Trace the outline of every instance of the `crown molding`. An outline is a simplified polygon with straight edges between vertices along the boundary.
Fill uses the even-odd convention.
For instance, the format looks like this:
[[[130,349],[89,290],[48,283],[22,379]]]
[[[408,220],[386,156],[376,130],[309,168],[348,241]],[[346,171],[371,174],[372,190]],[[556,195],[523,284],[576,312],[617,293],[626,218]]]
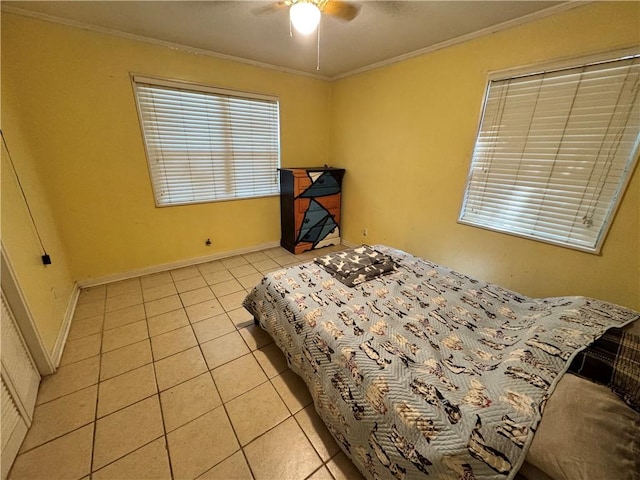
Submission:
[[[395,57],[375,63],[338,75],[329,78],[332,82],[372,70],[381,68],[452,46],[504,30],[528,23],[578,7],[591,3],[593,2],[589,0],[587,1],[570,1],[541,10],[515,19],[510,20],[467,34]]]
[[[175,50],[178,50],[193,54],[207,56],[215,58],[282,72],[297,75],[308,77],[319,80],[330,81],[331,77],[306,72],[289,68],[243,58],[217,52],[209,50],[134,34],[64,18],[11,6],[3,5],[1,9],[4,12],[19,15],[53,23],[55,23],[103,34],[110,35],[130,40],[138,41]]]
[[[262,62],[256,61],[181,44],[128,33],[64,18],[27,10],[12,6],[2,5],[2,11],[53,23],[56,23],[81,29],[178,50],[198,55],[202,55],[282,72],[330,82],[342,79],[372,70],[381,68],[452,46],[484,36],[534,21],[591,3],[592,1],[571,0],[521,17],[503,22],[486,28],[420,49],[343,73],[332,77],[315,74]]]

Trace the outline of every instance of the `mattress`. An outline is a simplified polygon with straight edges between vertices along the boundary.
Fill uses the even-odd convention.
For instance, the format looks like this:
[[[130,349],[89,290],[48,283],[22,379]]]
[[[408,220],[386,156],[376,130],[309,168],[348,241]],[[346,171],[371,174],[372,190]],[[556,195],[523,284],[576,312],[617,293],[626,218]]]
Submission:
[[[530,298],[383,245],[370,248],[394,266],[351,286],[341,282],[335,268],[324,268],[327,259],[269,273],[249,294],[243,304],[282,349],[292,370],[301,376],[309,387],[316,409],[341,447],[367,479],[452,478],[513,479],[524,462],[547,400],[576,353],[613,326],[626,325],[639,317],[637,312],[586,297]],[[368,251],[361,248],[344,253],[343,259],[357,265]],[[352,269],[345,277],[354,278]]]

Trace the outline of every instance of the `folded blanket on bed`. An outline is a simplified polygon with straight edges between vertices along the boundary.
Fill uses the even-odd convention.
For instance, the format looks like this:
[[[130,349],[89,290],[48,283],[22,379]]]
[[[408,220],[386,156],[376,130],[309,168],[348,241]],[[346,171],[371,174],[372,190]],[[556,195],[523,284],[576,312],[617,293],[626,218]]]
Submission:
[[[388,255],[398,267],[392,272],[347,289],[322,267],[322,260],[269,273],[250,293],[242,304],[281,347],[292,370],[303,378],[314,400],[315,408],[342,449],[368,479],[386,480],[445,479],[512,480],[524,460],[549,395],[577,352],[612,327],[620,327],[640,318],[639,313],[583,296],[533,299],[387,247],[361,247],[361,253]],[[353,274],[358,268],[347,264],[345,253],[332,271]],[[357,258],[356,264],[378,265],[374,261]]]
[[[392,259],[388,256],[366,245],[352,249],[336,252],[314,259],[314,262],[319,265],[340,282],[350,287],[357,285],[394,271],[396,267]]]
[[[600,384],[607,386],[623,400],[636,411],[640,412],[640,337],[627,332],[620,328],[612,328],[601,337],[575,357],[569,369],[570,372]]]

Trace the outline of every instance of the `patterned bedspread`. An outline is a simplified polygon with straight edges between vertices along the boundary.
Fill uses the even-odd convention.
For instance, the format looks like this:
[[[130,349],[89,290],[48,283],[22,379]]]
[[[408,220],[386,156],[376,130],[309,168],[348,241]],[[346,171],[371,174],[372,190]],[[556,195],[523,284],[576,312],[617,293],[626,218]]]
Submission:
[[[340,445],[368,479],[410,479],[415,478],[450,479],[512,479],[523,461],[547,398],[574,355],[612,326],[622,326],[640,317],[638,313],[602,301],[581,297],[533,299],[469,277],[386,246],[373,247],[392,258],[398,270],[349,288],[335,279],[318,264],[312,263],[270,273],[246,298],[244,304],[285,353],[291,368],[305,380],[315,401],[315,407]]]

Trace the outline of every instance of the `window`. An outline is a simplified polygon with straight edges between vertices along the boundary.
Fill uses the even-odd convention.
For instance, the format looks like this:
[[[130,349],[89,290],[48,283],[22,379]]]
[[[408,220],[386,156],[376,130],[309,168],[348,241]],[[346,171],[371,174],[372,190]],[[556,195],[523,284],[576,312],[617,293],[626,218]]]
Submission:
[[[485,98],[481,122],[474,150],[459,222],[595,253],[599,252],[614,214],[637,160],[640,125],[640,54],[622,58],[521,76],[490,80]]]
[[[200,86],[135,76],[133,80],[156,206],[165,206],[265,196],[279,194],[278,170],[280,163],[279,134],[279,104],[276,98],[235,92]]]

